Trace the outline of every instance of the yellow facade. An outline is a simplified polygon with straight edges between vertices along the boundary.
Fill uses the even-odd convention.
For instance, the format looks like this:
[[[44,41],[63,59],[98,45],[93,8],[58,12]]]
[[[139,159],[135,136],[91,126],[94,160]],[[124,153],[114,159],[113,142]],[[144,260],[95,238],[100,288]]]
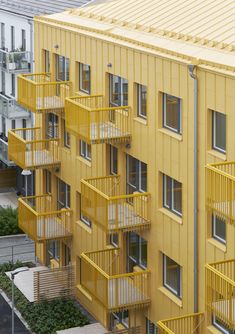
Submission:
[[[212,324],[212,315],[216,316],[230,329],[235,329],[234,289],[235,283],[234,268],[235,246],[233,203],[234,199],[234,163],[224,166],[221,162],[235,160],[234,147],[235,119],[234,109],[235,95],[235,69],[232,65],[232,50],[227,43],[224,52],[208,40],[200,44],[194,44],[204,37],[199,34],[197,39],[182,30],[182,34],[177,35],[176,31],[163,33],[151,25],[151,4],[156,12],[158,1],[148,1],[144,13],[140,9],[140,1],[130,1],[125,11],[125,1],[120,1],[94,4],[83,9],[37,18],[35,22],[35,65],[37,73],[42,73],[43,82],[31,83],[35,79],[19,76],[19,102],[36,113],[36,124],[41,130],[40,137],[20,139],[16,130],[9,133],[9,156],[24,168],[36,169],[36,196],[47,194],[45,169],[51,172],[50,200],[53,204],[47,211],[41,203],[38,210],[27,206],[27,199],[19,201],[21,210],[34,227],[30,235],[37,241],[38,259],[47,265],[46,246],[48,240],[55,239],[61,244],[58,266],[66,264],[64,245],[71,249],[71,261],[76,267],[76,292],[78,300],[105,326],[110,329],[110,313],[129,309],[129,326],[141,325],[142,332],[146,333],[146,318],[159,327],[160,333],[187,334],[197,329],[199,333],[220,333]],[[194,280],[194,156],[194,95],[194,80],[189,76],[189,64],[195,65],[194,72],[198,79],[198,205],[196,209],[198,213],[198,309],[195,311]],[[147,191],[126,195],[126,155],[130,155],[147,165]],[[147,269],[135,265],[132,272],[127,272],[127,235],[132,230],[147,241]],[[163,207],[163,173],[182,184],[182,217]],[[163,127],[163,93],[180,99],[182,116],[181,134]],[[163,285],[163,253],[181,266],[181,296],[176,296]],[[128,80],[128,105],[111,108],[109,104],[109,79],[111,74]],[[226,155],[212,148],[212,114],[214,110],[226,115]],[[31,153],[28,166],[26,153],[35,152],[39,141],[46,141],[46,118],[49,111],[58,116],[58,128],[59,138],[39,149],[40,160]],[[211,216],[213,212],[226,220],[226,245],[212,238]],[[58,178],[70,186],[70,210],[61,209],[58,216],[56,205],[58,189]],[[56,54],[69,59],[69,80],[60,82],[58,90],[56,79]],[[147,86],[147,119],[138,117],[136,84]],[[54,222],[57,227],[52,232],[38,236],[35,228],[41,224],[40,216],[42,212],[50,214],[49,222],[54,213],[57,217]],[[79,90],[79,63],[90,65],[90,91],[88,95]],[[118,149],[118,176],[110,176],[110,144]],[[91,160],[81,157],[79,139],[91,144]],[[50,69],[51,74],[45,80],[45,50],[49,51]],[[114,121],[105,133],[101,125],[106,122],[108,113],[112,113]],[[119,234],[118,250],[110,244],[110,238],[115,233]],[[70,132],[70,148],[65,145],[65,128]],[[226,312],[216,304],[223,299],[227,301]],[[120,224],[118,211],[120,206],[126,207]],[[81,213],[91,221],[91,227],[80,220]],[[109,206],[112,206],[113,224],[109,222]],[[27,223],[21,227],[27,232]],[[96,130],[95,135],[91,129],[93,124]],[[50,265],[57,266],[53,258]],[[128,211],[128,220],[124,217]]]

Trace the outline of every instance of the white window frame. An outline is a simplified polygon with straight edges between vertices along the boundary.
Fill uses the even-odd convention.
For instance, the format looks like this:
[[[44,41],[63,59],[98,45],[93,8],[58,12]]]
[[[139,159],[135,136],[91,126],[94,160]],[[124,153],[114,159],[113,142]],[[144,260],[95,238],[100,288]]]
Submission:
[[[167,255],[163,254],[163,285],[177,297],[181,299],[182,299],[182,268],[178,263],[173,260],[179,267],[180,271],[179,280],[180,278],[179,287],[179,292],[173,288],[169,285],[167,284],[166,279],[167,275],[166,260],[167,256],[170,259]]]
[[[212,131],[212,148],[217,151],[222,152],[220,153],[226,154],[226,148],[225,150],[217,146],[216,145],[216,117],[219,113],[220,114],[224,115],[225,119],[225,138],[226,136],[226,115],[224,114],[213,110],[212,113],[212,128],[213,126]],[[225,140],[225,147],[226,145],[226,138]]]
[[[227,329],[223,326],[217,322],[217,318],[216,318],[215,314],[213,314],[212,319],[212,325],[224,334],[231,334],[231,331],[228,329]]]
[[[51,253],[50,249],[50,245],[48,251],[48,252],[51,256],[54,259],[58,261],[60,260],[60,242],[57,240],[50,240],[49,243],[53,244],[53,250]]]
[[[143,241],[144,239],[147,244],[147,240],[146,240],[142,237],[137,233],[132,231],[131,233],[135,233],[138,237],[138,258],[136,259],[132,257],[129,253],[130,243],[130,238],[128,235],[128,258],[134,263],[138,266],[144,269],[147,269],[147,265],[143,264],[142,257],[142,239]],[[147,245],[147,250],[148,248],[148,243]],[[148,259],[145,260],[148,261]],[[148,258],[148,253],[147,256]]]
[[[91,220],[87,218],[87,217],[83,215],[82,211],[81,210],[80,216],[80,220],[86,225],[91,228],[92,224]]]
[[[117,159],[118,159],[118,149],[114,146],[110,145],[110,173],[113,175],[117,175],[118,169],[118,160],[117,162],[117,170],[115,173],[114,168],[114,150],[116,150],[117,152]]]
[[[82,63],[79,63],[79,90],[87,94],[90,94],[91,90],[91,69],[90,65]],[[89,90],[84,89],[83,84],[83,74],[82,76],[83,70],[83,66],[88,66],[89,68]]]
[[[146,99],[146,115],[141,113],[142,109],[142,102],[141,104],[142,100],[141,98],[142,96],[141,89],[143,86],[146,87],[146,95],[147,93],[147,87],[146,85],[138,84],[137,82],[136,86],[137,84],[137,91],[136,89],[137,93],[137,116],[146,120],[147,118],[147,96]]]
[[[124,78],[114,74],[110,74],[109,79],[109,101],[110,105],[116,107],[114,106],[119,106],[119,105],[113,102],[112,101],[112,91],[113,87],[112,82],[113,84],[113,78],[116,77],[118,78],[118,86],[120,89],[120,93],[119,91],[120,97],[120,106],[124,106],[124,93],[123,86],[125,82],[125,80],[128,86],[127,94],[129,99],[129,94],[128,90],[129,90],[128,80]]]
[[[157,324],[156,326],[150,319],[146,318],[146,327],[147,333],[145,334],[157,334],[158,332]],[[153,331],[151,330],[151,326],[153,326]]]
[[[112,233],[110,236],[110,244],[114,246],[114,247],[118,247],[118,241],[117,244],[114,240],[114,237],[116,234],[119,242],[119,237],[118,233]]]
[[[220,236],[216,234],[216,218],[218,218],[222,220],[224,220],[225,228],[226,230],[226,223],[225,219],[222,219],[215,214],[213,214],[212,217],[212,237],[225,245],[226,245],[226,239],[221,238]]]
[[[181,184],[181,196],[183,195],[183,190],[182,183],[177,180],[176,180],[165,174],[163,174],[163,207],[167,208],[169,210],[179,216],[182,217],[182,212],[177,211],[174,207],[174,183],[175,181]],[[167,179],[168,177],[171,181],[171,193],[170,206],[168,205],[167,200]],[[183,204],[182,199],[181,197],[181,203]],[[182,210],[183,212],[183,207]]]
[[[163,93],[163,127],[181,135],[182,133],[182,102],[180,98],[166,93]],[[167,102],[166,104],[167,98],[167,96],[177,98],[179,102],[179,123],[177,128],[173,128],[166,124]]]
[[[86,142],[82,140],[80,140],[80,156],[89,161],[91,161],[91,145]],[[90,146],[90,150],[89,148]]]

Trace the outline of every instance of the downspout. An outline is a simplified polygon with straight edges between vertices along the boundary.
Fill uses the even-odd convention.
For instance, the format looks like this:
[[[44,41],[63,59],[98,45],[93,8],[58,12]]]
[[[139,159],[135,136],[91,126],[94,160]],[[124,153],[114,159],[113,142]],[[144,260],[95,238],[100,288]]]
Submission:
[[[194,80],[194,312],[197,313],[198,311],[198,79],[195,73],[196,65],[192,64],[188,65],[188,69],[190,77]]]
[[[33,21],[29,19],[28,22],[30,26],[30,69],[32,73],[33,71]]]

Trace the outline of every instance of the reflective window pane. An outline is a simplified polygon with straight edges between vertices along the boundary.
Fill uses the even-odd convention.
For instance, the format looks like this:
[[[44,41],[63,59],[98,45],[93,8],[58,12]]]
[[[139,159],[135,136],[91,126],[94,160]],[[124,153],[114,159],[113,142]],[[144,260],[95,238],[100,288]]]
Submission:
[[[90,84],[91,86],[90,79],[91,81],[90,74],[90,66],[85,64],[80,63],[79,66],[80,73],[79,78],[80,76],[79,84],[79,88],[80,90],[85,92],[89,94],[90,94]]]
[[[164,263],[164,286],[166,287],[172,292],[179,297],[181,297],[181,268],[176,262],[165,255],[163,255],[164,257],[163,261]]]
[[[225,244],[226,242],[226,221],[218,216],[217,215],[213,215],[212,218],[212,236],[219,241]]]
[[[182,184],[179,182],[175,180],[173,180],[173,210],[181,214],[182,212]]]
[[[226,152],[226,115],[218,112],[213,111],[213,148],[224,153]]]
[[[181,114],[180,99],[176,97],[167,94],[163,94],[163,126],[175,132],[180,133],[181,133]]]

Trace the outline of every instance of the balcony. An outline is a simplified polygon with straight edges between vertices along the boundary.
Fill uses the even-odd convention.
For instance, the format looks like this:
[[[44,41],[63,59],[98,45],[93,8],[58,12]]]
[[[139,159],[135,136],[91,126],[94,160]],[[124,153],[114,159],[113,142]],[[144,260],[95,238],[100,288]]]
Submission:
[[[72,236],[71,221],[71,216],[72,214],[70,209],[55,210],[55,206],[53,205],[53,201],[51,195],[41,195],[39,196],[35,196],[20,198],[19,201],[19,226],[32,240],[36,241],[40,241],[54,239],[60,239],[69,238]]]
[[[16,100],[13,98],[2,93],[0,93],[0,114],[9,119],[25,118],[29,118],[30,116],[29,112],[17,104]]]
[[[150,226],[150,220],[149,216],[150,212],[150,196],[148,192],[141,193],[137,192],[129,195],[125,194],[121,187],[120,176],[106,176],[108,177],[90,178],[92,179],[81,180],[81,206],[83,215],[101,226],[107,233],[115,233],[119,231],[133,231],[151,227]]]
[[[101,95],[93,95],[95,96],[77,97],[71,97],[66,99],[65,106],[65,110],[66,126],[69,131],[83,139],[89,143],[93,144],[106,142],[107,143],[129,142],[131,138],[131,123],[130,106],[119,106],[111,107],[106,105],[105,98]]]
[[[8,154],[8,142],[7,142],[3,139],[0,137],[0,160],[9,167],[11,166],[15,166],[14,162],[10,160],[9,161]]]
[[[52,166],[60,165],[59,139],[54,138],[48,139],[43,139],[41,133],[40,128],[26,128],[22,129],[16,129],[8,131],[8,140],[9,148],[8,153],[9,159],[15,162],[19,166],[23,169],[29,169],[44,168]]]
[[[228,260],[206,265],[206,304],[207,312],[210,318],[215,317],[233,332],[235,329],[235,260]]]
[[[126,309],[144,307],[148,306],[150,302],[149,285],[150,272],[147,270],[140,270],[135,272],[127,273],[125,271],[122,259],[119,249],[108,249],[99,251],[84,253],[81,254],[81,285],[109,311],[118,311]]]
[[[141,327],[137,326],[139,327],[133,327],[122,329],[115,329],[109,332],[105,333],[106,334],[141,334]]]
[[[166,320],[159,321],[158,324],[158,333],[161,334],[186,334],[193,333],[202,334],[204,333],[203,329],[204,315],[203,313],[198,313],[189,315],[186,316],[178,317]]]
[[[18,76],[18,100],[19,104],[33,112],[37,113],[46,112],[62,113],[64,109],[64,104],[65,98],[71,95],[71,91],[72,83],[69,81],[53,81],[51,73],[40,73],[38,74],[27,74]]]
[[[235,162],[224,162],[222,163],[211,164],[206,166],[207,180],[207,207],[209,212],[214,213],[224,219],[233,224],[235,223]]]
[[[28,51],[20,51],[22,50],[8,52],[8,51],[1,49],[0,50],[0,68],[5,71],[9,73],[25,73],[30,71],[30,52]]]

